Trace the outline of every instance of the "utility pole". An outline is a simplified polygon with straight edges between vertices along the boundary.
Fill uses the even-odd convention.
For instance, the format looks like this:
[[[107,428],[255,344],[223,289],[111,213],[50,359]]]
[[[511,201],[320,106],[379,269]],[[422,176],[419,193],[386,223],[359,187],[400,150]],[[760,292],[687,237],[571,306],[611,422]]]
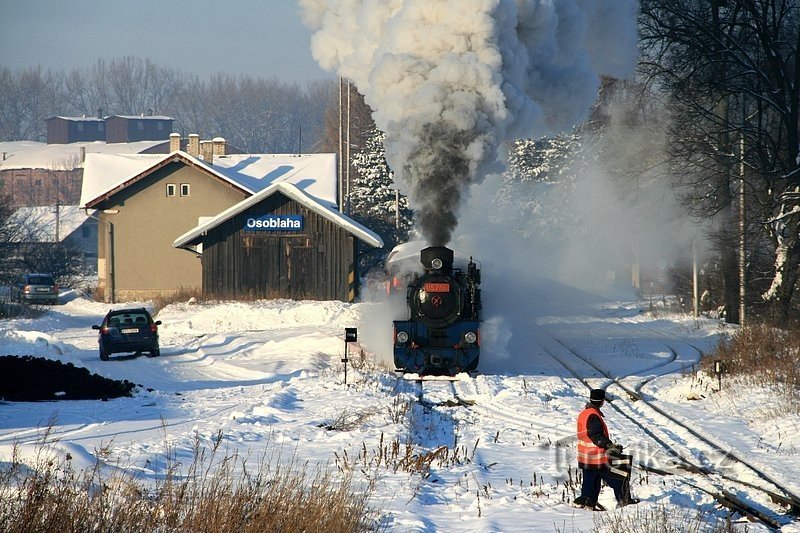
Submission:
[[[343,161],[344,157],[343,144],[343,101],[342,86],[343,80],[340,76],[338,79],[339,99],[338,147],[339,163],[338,185],[339,211],[344,212],[344,181]]]
[[[302,124],[298,124],[298,155],[302,155]]]
[[[60,242],[60,205],[57,199],[55,206],[55,241],[56,243]]]
[[[351,119],[351,83],[348,78],[347,85],[347,103],[346,144],[347,142],[346,151],[346,213],[349,217],[351,211],[350,184],[350,141]]]
[[[400,212],[399,206],[400,200],[399,189],[395,188],[395,225],[396,229],[400,229],[400,215],[399,210]]]
[[[693,269],[693,314],[694,318],[699,318],[699,300],[698,277],[697,256],[696,241],[696,237],[692,243]]]

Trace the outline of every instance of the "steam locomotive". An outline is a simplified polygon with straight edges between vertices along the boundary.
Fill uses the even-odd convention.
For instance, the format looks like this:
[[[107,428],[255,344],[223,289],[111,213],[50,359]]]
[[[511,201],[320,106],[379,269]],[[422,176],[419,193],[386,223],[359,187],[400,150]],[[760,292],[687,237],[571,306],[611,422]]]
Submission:
[[[423,248],[420,253],[420,260],[424,268],[424,275],[415,274],[408,283],[406,300],[410,316],[408,320],[394,320],[394,363],[397,371],[422,375],[435,375],[454,376],[458,373],[476,371],[479,361],[480,341],[479,328],[481,303],[480,292],[480,270],[470,256],[465,273],[461,268],[454,268],[454,251],[442,246]]]

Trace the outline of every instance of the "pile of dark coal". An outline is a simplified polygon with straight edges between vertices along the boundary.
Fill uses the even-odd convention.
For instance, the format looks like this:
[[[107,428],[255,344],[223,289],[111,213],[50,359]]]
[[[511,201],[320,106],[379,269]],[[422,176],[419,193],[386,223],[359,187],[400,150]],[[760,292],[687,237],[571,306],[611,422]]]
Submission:
[[[121,381],[109,379],[89,372],[88,370],[69,363],[30,356],[7,356],[0,356],[0,399],[7,401],[87,400],[103,400],[125,396],[130,396],[137,385],[126,380]]]

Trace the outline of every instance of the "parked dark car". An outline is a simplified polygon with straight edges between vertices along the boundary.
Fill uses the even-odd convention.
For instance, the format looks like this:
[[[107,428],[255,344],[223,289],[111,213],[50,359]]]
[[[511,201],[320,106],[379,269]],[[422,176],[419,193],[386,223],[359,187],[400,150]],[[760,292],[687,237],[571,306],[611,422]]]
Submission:
[[[36,303],[59,304],[59,288],[50,274],[38,273],[27,273],[18,277],[15,282],[11,287],[11,297],[13,301],[31,303]]]
[[[160,355],[158,327],[162,322],[153,320],[149,312],[144,308],[132,308],[128,309],[112,310],[104,317],[101,325],[93,325],[92,329],[100,331],[98,337],[100,360],[108,360],[111,353],[148,352],[149,356],[156,357]]]

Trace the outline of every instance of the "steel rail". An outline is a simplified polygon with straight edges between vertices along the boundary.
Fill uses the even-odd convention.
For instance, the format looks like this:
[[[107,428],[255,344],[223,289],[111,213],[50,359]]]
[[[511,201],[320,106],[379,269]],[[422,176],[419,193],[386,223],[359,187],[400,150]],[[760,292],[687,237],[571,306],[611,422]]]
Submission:
[[[654,405],[637,392],[620,383],[620,378],[616,378],[549,333],[544,332],[553,340],[584,363],[592,368],[605,378],[628,394],[631,399],[640,401],[672,422],[684,429],[707,445],[745,466],[759,477],[776,487],[783,495],[760,486],[731,477],[717,470],[712,470],[695,464],[680,454],[673,445],[666,442],[632,416],[610,402],[610,404],[615,410],[642,430],[681,461],[676,467],[692,473],[708,477],[717,476],[728,481],[738,483],[766,494],[774,502],[789,507],[793,514],[800,511],[800,499],[788,489],[759,469],[700,434],[675,417]],[[678,478],[682,482],[710,495],[722,505],[760,522],[771,529],[780,529],[780,524],[774,518],[770,517],[754,506],[723,489],[717,488],[711,490]],[[552,358],[589,389],[594,388],[577,371],[550,350],[543,346],[542,347]],[[663,475],[670,473],[639,463],[642,469]]]

